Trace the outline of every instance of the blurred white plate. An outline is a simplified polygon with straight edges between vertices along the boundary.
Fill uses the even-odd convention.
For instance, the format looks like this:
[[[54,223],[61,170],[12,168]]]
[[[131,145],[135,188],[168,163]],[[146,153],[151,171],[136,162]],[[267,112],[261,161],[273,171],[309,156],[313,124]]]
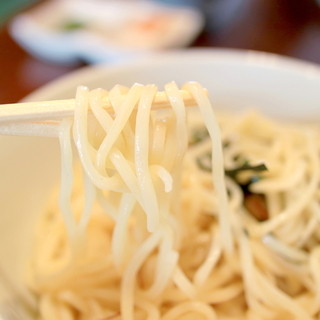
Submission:
[[[248,107],[255,107],[265,114],[286,119],[307,120],[320,121],[320,68],[315,65],[269,54],[246,51],[212,50],[199,50],[170,53],[158,55],[130,63],[110,66],[93,66],[77,71],[43,87],[27,97],[28,100],[46,100],[73,97],[77,85],[84,84],[91,88],[100,87],[109,88],[118,83],[131,86],[134,82],[155,83],[161,87],[164,83],[174,80],[179,84],[192,80],[198,81],[208,88],[215,108],[227,108],[231,110],[238,110]],[[59,181],[59,150],[57,138],[0,137],[0,175],[0,266],[6,269],[10,276],[22,283],[21,278],[31,245],[32,231],[36,218],[40,212],[53,185]],[[6,294],[2,288],[0,279],[0,299]]]
[[[72,63],[82,60],[92,63],[110,62],[124,60],[138,55],[147,54],[154,51],[187,46],[192,42],[202,29],[204,24],[204,17],[196,8],[181,6],[171,6],[148,0],[110,0],[106,1],[96,0],[50,0],[23,14],[19,15],[13,19],[10,28],[13,38],[23,47],[32,54],[40,58],[58,63]]]

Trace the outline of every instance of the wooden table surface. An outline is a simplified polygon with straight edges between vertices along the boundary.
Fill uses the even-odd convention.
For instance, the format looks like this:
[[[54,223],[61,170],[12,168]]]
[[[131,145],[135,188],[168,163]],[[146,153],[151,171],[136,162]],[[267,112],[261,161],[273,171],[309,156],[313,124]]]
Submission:
[[[214,47],[235,48],[265,51],[310,61],[320,64],[320,8],[314,0],[244,0],[242,6],[234,17],[219,27],[213,26],[207,27],[193,43],[191,47]],[[63,66],[41,61],[31,56],[18,46],[9,35],[7,24],[0,28],[0,103],[8,103],[15,102],[42,85],[67,73],[84,66],[84,63],[76,66]]]

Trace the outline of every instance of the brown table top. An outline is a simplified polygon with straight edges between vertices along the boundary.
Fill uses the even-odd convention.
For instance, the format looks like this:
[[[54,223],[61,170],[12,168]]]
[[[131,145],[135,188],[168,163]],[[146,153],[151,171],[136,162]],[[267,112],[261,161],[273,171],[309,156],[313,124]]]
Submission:
[[[193,47],[217,47],[246,49],[264,51],[293,57],[320,64],[320,9],[313,0],[244,0],[242,6],[232,20],[219,28],[208,28],[204,30],[191,46]],[[42,61],[31,56],[18,46],[9,35],[6,24],[0,30],[0,103],[8,103],[15,102],[42,85],[67,73],[84,66],[84,63],[76,66],[63,66]]]

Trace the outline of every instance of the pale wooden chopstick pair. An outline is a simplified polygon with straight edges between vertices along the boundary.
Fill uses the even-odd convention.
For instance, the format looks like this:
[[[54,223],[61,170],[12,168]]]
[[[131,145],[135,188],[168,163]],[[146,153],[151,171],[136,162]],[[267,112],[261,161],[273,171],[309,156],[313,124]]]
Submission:
[[[62,100],[34,102],[28,102],[12,104],[4,104],[0,105],[0,135],[40,136],[49,137],[57,137],[58,133],[58,124],[63,118],[72,117],[75,107],[75,99],[69,99],[67,100]],[[155,98],[152,108],[155,109],[159,109],[168,108],[170,105],[165,92],[158,92]],[[180,90],[180,92],[186,106],[190,106],[195,105],[195,101],[188,91]],[[105,108],[111,108],[110,100],[106,99],[105,104]]]

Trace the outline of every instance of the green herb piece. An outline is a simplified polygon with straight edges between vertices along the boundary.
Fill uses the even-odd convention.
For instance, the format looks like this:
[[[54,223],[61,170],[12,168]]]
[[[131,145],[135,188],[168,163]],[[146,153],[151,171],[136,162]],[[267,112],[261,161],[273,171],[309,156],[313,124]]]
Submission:
[[[263,164],[251,165],[248,161],[244,161],[241,165],[232,169],[226,169],[225,172],[226,175],[235,180],[237,180],[237,176],[242,172],[247,171],[252,171],[256,173],[259,172],[267,171],[268,170],[265,164]],[[202,155],[196,159],[198,165],[200,169],[210,172],[212,171],[211,162],[211,154],[212,153],[208,152]],[[251,179],[255,180],[257,177],[255,176]],[[254,182],[256,181],[251,181]]]
[[[208,152],[199,157],[197,157],[196,161],[199,168],[205,171],[210,172],[212,171],[211,160],[211,154],[212,153]]]
[[[198,128],[194,130],[193,129],[192,135],[190,139],[190,145],[194,145],[199,143],[208,138],[209,136],[209,134],[206,128],[204,127],[200,127],[202,128]]]
[[[225,174],[237,183],[242,189],[245,194],[250,193],[249,189],[251,184],[257,182],[262,178],[260,173],[268,170],[265,164],[252,165],[245,159],[242,164],[232,169],[225,169]],[[196,161],[199,168],[207,172],[211,172],[212,170],[211,162],[212,157],[210,152],[207,152],[197,158]],[[239,174],[246,171],[249,172],[251,171],[252,173],[246,181],[239,180]]]
[[[247,161],[244,162],[244,163],[237,167],[232,169],[226,170],[225,169],[225,174],[236,181],[238,174],[244,171],[252,171],[256,173],[259,172],[267,171],[267,168],[265,164],[252,165]],[[252,182],[254,182],[253,180]]]
[[[62,30],[67,31],[72,31],[81,29],[85,28],[86,24],[84,22],[76,20],[68,20],[70,21],[66,21],[62,26]]]
[[[246,237],[250,237],[250,236],[249,232],[247,228],[243,228],[242,230],[243,232]]]
[[[250,191],[250,185],[260,180],[262,177],[260,173],[268,170],[265,164],[251,165],[247,160],[243,160],[243,162],[238,166],[232,169],[225,169],[225,174],[230,177],[233,181],[239,185],[243,192],[244,198],[244,205],[254,218],[255,217],[258,221],[263,221],[267,220],[269,215],[266,204],[265,196],[261,194],[255,194]],[[203,170],[208,172],[212,172],[211,160],[212,162],[212,157],[210,152],[206,152],[200,156],[196,159],[198,167]],[[240,173],[250,171],[251,173],[248,178],[244,181],[238,177]],[[237,158],[241,159],[240,154]]]

